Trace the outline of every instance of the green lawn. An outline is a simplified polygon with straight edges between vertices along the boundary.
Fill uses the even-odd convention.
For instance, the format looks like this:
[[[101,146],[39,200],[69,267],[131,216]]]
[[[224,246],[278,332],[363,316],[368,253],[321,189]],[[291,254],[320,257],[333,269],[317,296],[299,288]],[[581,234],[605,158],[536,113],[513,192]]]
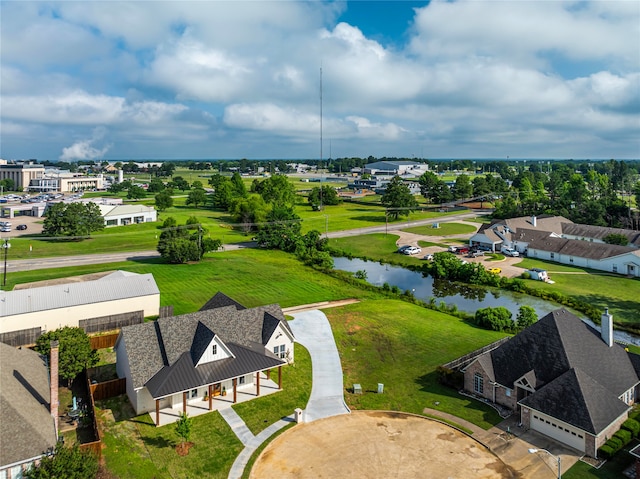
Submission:
[[[284,391],[235,405],[233,409],[241,416],[251,431],[255,435],[267,427],[284,417],[293,414],[295,408],[305,408],[311,392],[312,382],[312,374],[311,359],[307,349],[296,342],[294,355],[295,359],[295,364],[283,367],[283,387]],[[277,369],[272,371],[271,379],[277,382]]]
[[[213,478],[226,478],[233,462],[243,448],[242,444],[217,411],[193,418],[193,426],[191,440],[193,444],[188,455],[181,457],[175,452],[175,445],[180,441],[172,425],[155,428],[148,414],[132,418],[130,407],[126,403],[126,396],[119,397],[99,402],[97,406],[97,413],[103,425],[103,439],[104,443],[103,454],[108,470],[119,479],[165,479],[202,477]]]
[[[404,228],[403,231],[416,234],[428,236],[445,236],[457,234],[472,234],[477,230],[473,226],[461,223],[451,222],[453,223],[439,223],[439,228],[435,228],[430,225],[421,226],[409,228]]]
[[[282,307],[354,297],[379,297],[378,293],[361,290],[357,286],[348,285],[331,276],[318,273],[311,268],[303,265],[291,255],[278,251],[255,249],[210,253],[201,263],[177,265],[166,264],[158,260],[149,260],[9,273],[7,277],[7,290],[12,289],[15,284],[96,272],[123,269],[137,273],[152,273],[161,292],[161,305],[174,305],[174,314],[180,314],[196,311],[219,290],[248,307],[278,302]]]
[[[517,265],[528,269],[534,267],[547,269],[550,277],[556,284],[548,284],[538,281],[526,281],[528,286],[536,288],[560,292],[594,305],[603,310],[607,306],[613,315],[615,323],[631,327],[640,328],[640,318],[637,313],[640,309],[640,279],[633,279],[618,275],[609,274],[599,271],[591,270],[526,258]],[[559,274],[561,273],[579,273],[577,274]]]
[[[458,416],[487,429],[501,421],[495,410],[480,402],[460,396],[455,390],[440,385],[436,379],[436,367],[499,339],[506,334],[476,328],[456,318],[401,301],[400,300],[373,300],[324,311],[329,318],[340,354],[344,376],[344,384],[348,391],[344,396],[350,408],[357,409],[373,409],[394,410],[421,414],[425,407],[436,409]],[[363,395],[354,395],[349,390],[355,382],[362,384]],[[384,394],[375,393],[378,383],[384,383]]]
[[[627,451],[637,445],[639,441],[635,440],[621,451],[612,459],[607,461],[600,469],[596,469],[586,463],[579,461],[571,468],[562,474],[563,479],[619,479],[624,477],[623,472],[634,463],[634,459]]]

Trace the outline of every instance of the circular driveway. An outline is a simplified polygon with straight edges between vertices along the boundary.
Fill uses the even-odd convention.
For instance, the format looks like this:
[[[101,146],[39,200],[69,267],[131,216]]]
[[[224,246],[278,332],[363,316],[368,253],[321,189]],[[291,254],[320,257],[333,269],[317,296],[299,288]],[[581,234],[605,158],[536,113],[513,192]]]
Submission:
[[[251,472],[250,478],[293,478],[304,479],[356,477],[361,478],[392,477],[396,479],[426,477],[433,479],[468,478],[481,479],[514,478],[519,476],[487,449],[468,436],[444,424],[417,416],[400,413],[377,411],[357,411],[350,414],[332,417],[305,424],[299,424],[275,439],[260,455]]]

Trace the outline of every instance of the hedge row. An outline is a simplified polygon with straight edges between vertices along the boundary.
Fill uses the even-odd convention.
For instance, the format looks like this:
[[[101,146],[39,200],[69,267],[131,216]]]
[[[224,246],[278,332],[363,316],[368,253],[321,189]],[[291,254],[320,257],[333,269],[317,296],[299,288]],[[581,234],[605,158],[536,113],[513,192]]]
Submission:
[[[605,459],[609,459],[612,457],[630,442],[633,438],[637,436],[640,431],[640,423],[633,419],[627,419],[622,425],[620,430],[619,430],[603,445],[598,450],[598,457]]]

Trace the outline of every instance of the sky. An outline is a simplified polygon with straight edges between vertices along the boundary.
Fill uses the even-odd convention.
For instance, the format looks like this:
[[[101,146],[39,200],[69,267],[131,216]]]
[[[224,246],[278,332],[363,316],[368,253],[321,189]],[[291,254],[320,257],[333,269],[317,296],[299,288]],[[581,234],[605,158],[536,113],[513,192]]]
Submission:
[[[0,158],[52,160],[233,159],[324,159],[341,157],[603,159],[640,159],[640,2],[633,0],[589,2],[541,0],[415,1],[92,1],[32,2],[3,0],[0,4]]]

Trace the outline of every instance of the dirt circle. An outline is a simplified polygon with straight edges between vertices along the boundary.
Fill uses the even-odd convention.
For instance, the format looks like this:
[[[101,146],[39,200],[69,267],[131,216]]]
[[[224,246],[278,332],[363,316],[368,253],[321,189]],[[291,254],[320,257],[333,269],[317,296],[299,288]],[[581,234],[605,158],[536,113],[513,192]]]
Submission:
[[[357,411],[350,414],[337,416],[305,424],[300,424],[285,432],[268,445],[256,461],[250,475],[251,479],[276,478],[317,479],[322,478],[372,478],[391,477],[395,479],[425,477],[432,479],[467,478],[482,479],[513,478],[518,477],[516,473],[482,445],[454,428],[422,417],[400,413],[373,411]]]

